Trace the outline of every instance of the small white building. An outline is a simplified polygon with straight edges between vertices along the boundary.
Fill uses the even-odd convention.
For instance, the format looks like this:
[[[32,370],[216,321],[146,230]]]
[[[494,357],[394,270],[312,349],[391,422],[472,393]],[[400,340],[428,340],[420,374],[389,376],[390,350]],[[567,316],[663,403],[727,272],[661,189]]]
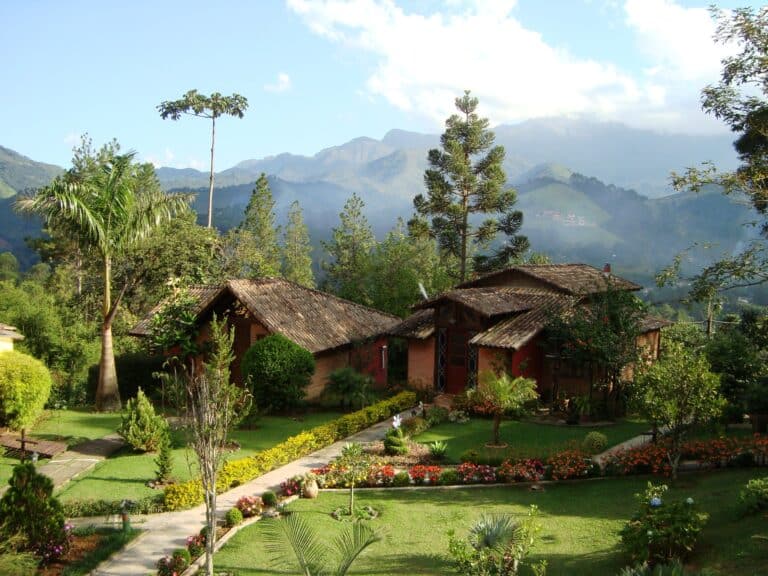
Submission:
[[[9,350],[13,350],[14,341],[23,339],[23,336],[19,333],[15,327],[0,323],[0,352]]]

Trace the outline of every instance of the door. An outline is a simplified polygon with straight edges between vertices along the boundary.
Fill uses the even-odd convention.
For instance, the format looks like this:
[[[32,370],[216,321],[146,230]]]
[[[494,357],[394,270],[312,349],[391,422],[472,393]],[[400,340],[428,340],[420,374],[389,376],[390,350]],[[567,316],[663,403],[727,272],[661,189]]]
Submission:
[[[467,365],[469,332],[460,328],[451,327],[447,330],[446,361],[446,379],[445,392],[449,394],[460,394],[464,392],[467,383],[468,369]]]

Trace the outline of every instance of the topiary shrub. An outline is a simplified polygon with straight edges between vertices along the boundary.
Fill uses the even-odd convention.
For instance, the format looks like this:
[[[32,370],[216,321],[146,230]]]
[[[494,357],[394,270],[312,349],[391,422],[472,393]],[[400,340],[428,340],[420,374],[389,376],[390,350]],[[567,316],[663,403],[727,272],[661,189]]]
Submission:
[[[16,466],[9,481],[10,487],[0,500],[0,538],[7,540],[17,535],[22,535],[25,541],[25,548],[40,556],[44,563],[54,560],[67,552],[70,544],[70,532],[71,526],[66,524],[62,507],[58,500],[52,496],[53,484],[49,478],[37,472],[33,464],[28,462]]]
[[[30,426],[41,414],[50,393],[52,383],[50,373],[43,363],[31,356],[13,350],[0,352],[0,426],[5,426],[17,430]]]
[[[171,445],[170,433],[166,425],[166,428],[160,439],[159,450],[158,454],[154,461],[156,466],[156,480],[160,483],[164,484],[170,481],[173,468],[173,457]]]
[[[168,425],[163,417],[156,414],[153,406],[140,387],[136,398],[128,400],[126,408],[126,412],[122,417],[121,425],[117,431],[120,436],[131,446],[136,450],[147,452],[155,451],[160,447],[164,437],[168,435]]]
[[[262,502],[265,507],[273,508],[277,506],[278,502],[277,495],[272,490],[267,490],[262,494],[261,498]]]
[[[585,437],[582,443],[582,449],[589,454],[598,454],[604,451],[608,445],[608,439],[605,434],[597,431],[590,431]]]
[[[755,514],[768,509],[768,477],[756,478],[749,480],[740,493],[739,498],[739,502],[742,508],[743,514]]]
[[[391,428],[386,432],[384,440],[384,450],[387,455],[403,455],[408,454],[409,449],[408,441],[401,427],[396,428]]]
[[[292,410],[298,406],[306,395],[306,389],[315,370],[315,360],[311,353],[281,334],[274,334],[257,341],[247,350],[243,358],[241,366],[243,377],[249,381],[252,388],[255,405],[268,412]]]
[[[228,510],[225,516],[225,524],[229,527],[233,527],[238,525],[242,523],[244,518],[242,513],[236,506]]]

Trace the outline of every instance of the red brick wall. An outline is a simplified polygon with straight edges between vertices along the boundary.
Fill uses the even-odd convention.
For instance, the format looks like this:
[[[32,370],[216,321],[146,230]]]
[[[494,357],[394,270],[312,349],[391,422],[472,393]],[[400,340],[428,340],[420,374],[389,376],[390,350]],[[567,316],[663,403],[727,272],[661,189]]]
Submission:
[[[435,384],[434,380],[435,360],[435,338],[431,337],[423,340],[413,339],[408,339],[408,363],[407,376],[409,384],[418,387],[426,389],[434,388]]]

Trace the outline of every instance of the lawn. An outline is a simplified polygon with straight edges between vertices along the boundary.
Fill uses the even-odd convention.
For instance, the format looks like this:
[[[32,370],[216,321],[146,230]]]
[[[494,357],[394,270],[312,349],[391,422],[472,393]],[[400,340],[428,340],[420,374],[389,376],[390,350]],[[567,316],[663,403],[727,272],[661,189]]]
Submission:
[[[534,559],[546,559],[549,565],[547,576],[569,575],[615,575],[625,563],[618,549],[619,531],[635,508],[634,494],[644,490],[648,477],[627,478],[548,484],[544,492],[531,492],[523,486],[395,491],[357,491],[359,505],[372,505],[382,513],[373,523],[385,531],[385,540],[370,547],[354,564],[349,573],[371,576],[401,574],[440,575],[452,573],[447,547],[447,531],[452,528],[461,536],[483,512],[506,512],[521,518],[532,503],[539,507],[542,530],[533,554]],[[752,534],[768,533],[765,518],[758,515],[743,519],[738,517],[736,503],[739,490],[750,478],[767,475],[765,469],[745,469],[684,476],[666,497],[694,498],[711,517],[702,534],[694,559],[695,566],[708,568],[718,575],[768,575],[768,543],[751,539]],[[287,567],[275,566],[263,551],[262,530],[266,521],[259,522],[235,535],[216,557],[216,568],[247,576],[297,573]],[[330,543],[343,525],[330,517],[329,512],[346,503],[347,492],[323,492],[317,500],[298,500],[289,508],[310,519],[325,543]]]
[[[145,454],[135,453],[125,448],[98,465],[90,473],[67,484],[57,494],[63,502],[75,500],[98,499],[120,500],[125,498],[134,500],[159,494],[145,484],[155,477],[155,462],[156,454]],[[259,419],[255,428],[251,430],[237,430],[230,434],[230,439],[237,441],[241,447],[227,455],[227,459],[237,459],[251,455],[260,450],[268,448],[302,431],[327,422],[341,415],[334,412],[311,413],[299,419],[286,417],[266,416]],[[178,433],[174,435],[174,444],[178,447],[173,450],[174,468],[174,477],[181,481],[189,479],[196,474],[194,453],[184,448],[182,435]]]
[[[510,455],[521,457],[537,457],[541,458],[582,441],[587,433],[595,429],[608,437],[609,447],[648,431],[649,427],[648,423],[640,420],[626,419],[611,425],[590,427],[582,426],[557,426],[525,421],[506,420],[502,422],[500,435],[502,442],[508,443]],[[415,442],[425,443],[441,440],[448,444],[447,457],[449,462],[458,462],[462,453],[470,449],[479,450],[482,454],[485,444],[492,439],[492,421],[488,419],[474,418],[467,423],[459,424],[447,422],[431,428],[423,433],[414,437]]]

